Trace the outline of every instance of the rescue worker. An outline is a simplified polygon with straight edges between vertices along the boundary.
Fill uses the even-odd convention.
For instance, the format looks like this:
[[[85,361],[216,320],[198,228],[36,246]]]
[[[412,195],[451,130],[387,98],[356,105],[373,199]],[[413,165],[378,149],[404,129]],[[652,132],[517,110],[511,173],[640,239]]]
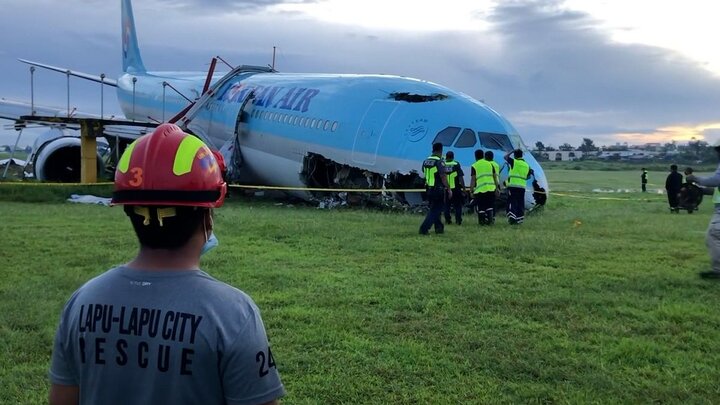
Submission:
[[[666,179],[665,188],[666,189],[670,212],[679,213],[679,194],[681,190],[683,182],[683,175],[677,171],[678,167],[674,164],[669,167],[671,171]]]
[[[452,191],[452,198],[445,201],[444,214],[446,224],[452,224],[451,213],[451,208],[454,212],[455,218],[455,222],[458,226],[462,224],[462,211],[464,203],[464,198],[463,191],[465,187],[464,182],[464,174],[461,166],[458,162],[454,160],[454,152],[449,150],[446,154],[445,164],[447,181],[449,187]]]
[[[525,194],[527,183],[527,179],[534,174],[532,170],[523,158],[523,151],[519,149],[508,152],[504,157],[509,167],[509,173],[507,185],[508,194],[507,211],[508,222],[512,225],[520,224],[524,221],[525,205]],[[509,157],[512,153],[513,157]]]
[[[486,160],[490,161],[494,169],[494,178],[496,187],[495,194],[493,199],[492,208],[493,208],[492,212],[493,216],[492,220],[493,224],[495,220],[496,210],[494,209],[497,203],[497,199],[500,195],[501,188],[499,179],[500,177],[500,167],[498,163],[494,159],[494,153],[490,150],[484,152],[484,155]]]
[[[237,289],[215,279],[200,269],[200,256],[213,244],[213,209],[223,205],[227,189],[216,160],[204,142],[171,124],[161,124],[153,133],[140,137],[126,148],[117,166],[112,203],[123,205],[139,241],[139,251],[132,261],[107,271],[80,287],[65,305],[55,337],[50,370],[50,404],[228,404],[275,404],[284,393],[258,308],[249,296]]]
[[[495,193],[497,189],[495,169],[490,161],[484,159],[484,152],[479,149],[474,152],[476,160],[471,166],[471,187],[475,202],[475,208],[478,215],[478,223],[481,225],[491,225],[495,216],[493,215],[494,209]]]
[[[445,166],[442,160],[443,147],[442,143],[434,143],[432,149],[432,153],[428,158],[423,161],[422,167],[425,178],[426,192],[426,196],[429,203],[429,209],[425,219],[421,225],[419,231],[420,234],[425,235],[429,234],[429,229],[434,225],[435,229],[435,233],[440,234],[444,233],[444,226],[441,220],[446,194],[449,201],[452,197],[452,192],[448,185]]]
[[[641,184],[642,192],[646,192],[647,178],[647,170],[644,168],[642,168],[641,180]]]
[[[709,271],[701,272],[700,276],[704,278],[720,278],[720,163],[714,174],[708,177],[698,177],[692,174],[692,169],[685,169],[686,179],[688,183],[696,183],[702,186],[713,188],[712,200],[714,204],[714,212],[707,230],[706,237],[706,245],[708,249],[711,260],[712,269]],[[720,160],[720,140],[713,145],[715,150]]]

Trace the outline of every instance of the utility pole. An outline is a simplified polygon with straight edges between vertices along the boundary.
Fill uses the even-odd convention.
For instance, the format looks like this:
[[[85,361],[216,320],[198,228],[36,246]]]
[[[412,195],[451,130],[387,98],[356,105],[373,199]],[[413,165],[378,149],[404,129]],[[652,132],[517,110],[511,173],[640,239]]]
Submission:
[[[276,46],[273,46],[272,63],[271,68],[274,72],[275,69],[275,65],[276,51]]]

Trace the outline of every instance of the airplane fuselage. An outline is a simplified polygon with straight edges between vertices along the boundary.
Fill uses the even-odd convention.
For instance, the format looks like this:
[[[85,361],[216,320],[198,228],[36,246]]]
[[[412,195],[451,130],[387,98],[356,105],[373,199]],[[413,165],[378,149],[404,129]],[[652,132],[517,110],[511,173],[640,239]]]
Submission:
[[[187,125],[188,129],[225,154],[231,149],[236,137],[244,165],[239,171],[243,180],[278,186],[303,187],[306,183],[300,174],[305,159],[310,153],[363,170],[382,174],[419,172],[420,162],[429,155],[432,143],[443,142],[446,151],[454,150],[456,160],[462,164],[468,182],[475,149],[493,150],[497,161],[502,167],[504,154],[513,149],[527,150],[516,130],[499,114],[484,104],[466,95],[430,82],[398,76],[375,75],[263,73],[249,72],[228,77],[212,88],[213,96],[205,100]],[[125,114],[129,119],[166,121],[187,105],[187,100],[162,83],[168,83],[191,99],[199,98],[205,78],[202,74],[164,73],[124,74],[118,81],[118,98]],[[524,155],[541,187],[548,188],[544,172],[529,152]],[[529,204],[534,204],[530,187],[526,199]],[[501,181],[508,176],[506,169],[501,172]],[[216,75],[212,82],[217,83],[221,76]]]

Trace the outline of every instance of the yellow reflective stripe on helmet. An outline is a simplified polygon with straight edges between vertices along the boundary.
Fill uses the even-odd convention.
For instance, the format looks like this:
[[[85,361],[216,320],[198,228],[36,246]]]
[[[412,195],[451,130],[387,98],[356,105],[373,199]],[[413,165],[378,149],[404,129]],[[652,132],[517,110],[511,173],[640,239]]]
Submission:
[[[122,155],[118,165],[118,169],[121,173],[125,173],[129,170],[130,159],[135,146],[136,146],[137,140],[127,146],[125,150]]]
[[[192,165],[198,150],[206,145],[199,139],[193,136],[186,136],[181,142],[176,153],[173,166],[173,173],[178,176],[189,173],[192,169]]]

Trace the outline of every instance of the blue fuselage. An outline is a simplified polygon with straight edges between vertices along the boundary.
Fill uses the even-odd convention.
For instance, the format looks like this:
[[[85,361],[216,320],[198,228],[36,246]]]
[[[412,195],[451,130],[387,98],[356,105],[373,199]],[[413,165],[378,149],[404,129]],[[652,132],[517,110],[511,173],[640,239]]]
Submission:
[[[304,186],[299,174],[304,156],[311,152],[337,162],[379,174],[420,172],[421,162],[429,155],[433,142],[443,142],[446,151],[452,150],[465,171],[467,184],[475,149],[493,150],[497,162],[503,167],[503,156],[512,149],[527,150],[517,132],[506,119],[486,105],[466,95],[433,83],[404,77],[380,75],[302,74],[241,72],[223,78],[217,75],[213,78],[212,97],[206,99],[186,127],[226,155],[237,137],[243,159],[243,174],[252,181],[281,186]],[[126,116],[131,119],[166,121],[187,105],[187,101],[168,87],[162,88],[166,81],[190,99],[199,98],[205,78],[203,74],[165,73],[159,74],[124,74],[118,81],[118,98]],[[528,151],[524,157],[534,171],[537,182],[547,190],[548,186],[543,170]],[[528,182],[527,203],[533,204],[531,178]],[[508,168],[501,169],[501,181],[507,177]]]

